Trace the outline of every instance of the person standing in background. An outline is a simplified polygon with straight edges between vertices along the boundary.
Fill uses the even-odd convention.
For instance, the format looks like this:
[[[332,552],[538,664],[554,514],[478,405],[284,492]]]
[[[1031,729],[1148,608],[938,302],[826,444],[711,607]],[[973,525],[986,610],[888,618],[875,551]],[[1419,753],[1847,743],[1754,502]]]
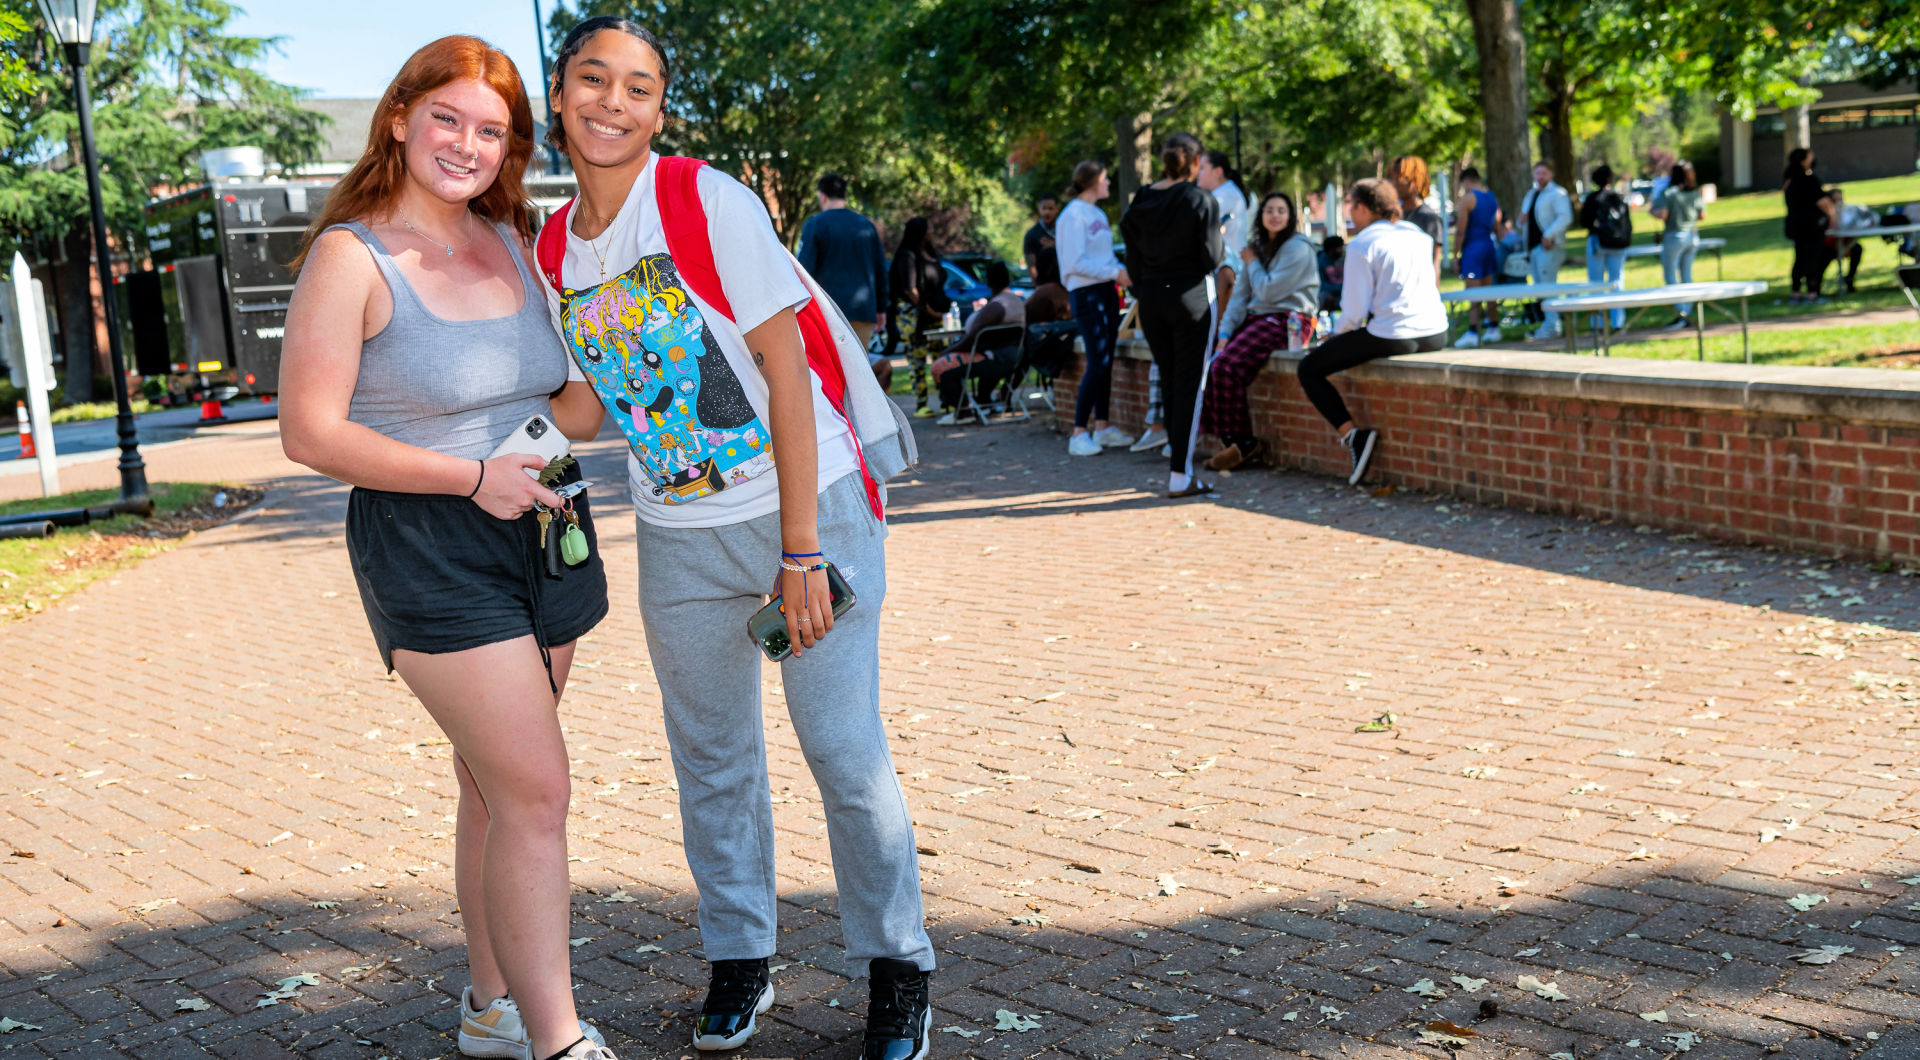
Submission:
[[[1141,329],[1161,373],[1165,394],[1170,467],[1167,494],[1170,499],[1212,494],[1213,488],[1196,476],[1193,455],[1218,308],[1214,297],[1223,249],[1218,200],[1196,183],[1203,148],[1197,137],[1185,132],[1170,135],[1161,148],[1162,179],[1137,190],[1120,223],[1131,261]]]
[[[888,288],[887,261],[880,235],[872,221],[847,206],[848,183],[840,174],[828,173],[817,182],[819,211],[803,225],[797,258],[838,306],[854,330],[863,347],[869,343],[877,328],[884,326],[885,315],[881,307]]]
[[[1815,155],[1808,148],[1795,148],[1789,155],[1783,178],[1783,192],[1786,207],[1785,234],[1794,244],[1789,304],[1825,304],[1821,292],[1827,257],[1824,235],[1832,223],[1834,211],[1826,190],[1815,171]]]
[[[1523,198],[1521,215],[1523,245],[1528,253],[1531,283],[1537,284],[1557,284],[1559,270],[1564,263],[1566,255],[1564,237],[1573,220],[1570,197],[1566,190],[1553,181],[1554,171],[1549,163],[1541,160],[1534,168],[1534,183]],[[1561,322],[1557,313],[1546,313],[1544,323],[1530,336],[1537,341],[1561,336]]]
[[[1469,288],[1490,285],[1500,273],[1499,235],[1505,223],[1495,195],[1482,188],[1481,176],[1475,167],[1465,167],[1460,174],[1461,196],[1455,206],[1455,217],[1465,219],[1456,226],[1455,264],[1464,286]],[[1476,303],[1469,305],[1467,327],[1455,345],[1461,348],[1472,348],[1499,338],[1497,303]]]
[[[1035,287],[1060,283],[1060,270],[1056,239],[1053,227],[1060,211],[1059,197],[1051,193],[1044,193],[1036,201],[1036,223],[1027,230],[1023,242],[1023,255],[1028,273]]]
[[[937,250],[930,238],[928,220],[924,217],[914,217],[908,221],[890,268],[889,283],[893,299],[898,308],[894,318],[897,335],[906,341],[911,390],[916,400],[915,417],[929,417],[936,414],[927,402],[927,372],[931,342],[924,336],[939,327],[943,315],[952,303],[944,288],[945,273]],[[894,345],[894,335],[890,334],[889,353]]]
[[[1444,244],[1445,224],[1440,212],[1426,201],[1432,189],[1428,165],[1418,156],[1405,155],[1394,158],[1387,168],[1387,177],[1394,185],[1404,212],[1403,219],[1427,234],[1434,244],[1433,255],[1435,275],[1439,277]]]
[[[1601,165],[1591,172],[1593,188],[1584,199],[1578,225],[1587,231],[1586,266],[1589,282],[1605,282],[1622,287],[1627,249],[1631,246],[1632,225],[1629,205],[1614,187],[1615,173],[1608,165]],[[1625,326],[1625,309],[1610,310],[1611,327],[1617,331]]]
[[[1692,268],[1697,250],[1697,225],[1706,215],[1704,197],[1691,162],[1676,161],[1670,171],[1670,182],[1650,209],[1652,216],[1664,222],[1661,250],[1664,283],[1692,283]],[[1679,330],[1691,325],[1690,316],[1694,307],[1692,303],[1681,303],[1676,306],[1676,318],[1664,326],[1664,330]]]
[[[1111,382],[1112,360],[1120,319],[1119,287],[1131,286],[1130,275],[1114,253],[1111,226],[1104,211],[1096,204],[1110,195],[1110,177],[1104,164],[1088,159],[1076,165],[1067,193],[1069,200],[1056,223],[1061,273],[1085,350],[1085,364],[1077,396],[1073,431],[1068,451],[1073,456],[1096,456],[1105,448],[1132,445],[1134,438],[1108,422]]]

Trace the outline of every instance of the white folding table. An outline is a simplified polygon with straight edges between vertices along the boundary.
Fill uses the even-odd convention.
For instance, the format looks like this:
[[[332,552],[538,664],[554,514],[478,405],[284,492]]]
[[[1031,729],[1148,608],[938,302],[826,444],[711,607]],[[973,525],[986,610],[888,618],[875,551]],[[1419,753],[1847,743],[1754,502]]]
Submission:
[[[1920,232],[1920,222],[1900,225],[1834,229],[1830,234],[1836,241],[1836,261],[1843,278],[1846,260],[1850,248],[1862,239],[1878,236],[1899,235]],[[1841,278],[1842,288],[1849,291],[1853,288]],[[1896,266],[1899,257],[1896,253]]]
[[[1537,301],[1563,296],[1587,294],[1615,290],[1614,284],[1601,282],[1578,282],[1547,284],[1515,283],[1496,284],[1445,291],[1441,294],[1442,302],[1450,307],[1462,304],[1491,303],[1518,301]],[[1449,308],[1450,333],[1452,322]]]
[[[1595,352],[1603,356],[1610,355],[1613,334],[1608,311],[1616,308],[1634,310],[1629,325],[1647,308],[1693,302],[1698,309],[1694,316],[1698,358],[1704,360],[1704,312],[1710,306],[1741,325],[1744,356],[1748,364],[1752,363],[1748,324],[1748,299],[1765,292],[1769,287],[1764,281],[1715,281],[1682,284],[1555,298],[1542,304],[1545,310],[1563,313],[1599,312],[1602,328],[1596,333]],[[1734,300],[1739,302],[1739,316],[1714,303]],[[1568,352],[1577,352],[1574,330],[1567,328]]]

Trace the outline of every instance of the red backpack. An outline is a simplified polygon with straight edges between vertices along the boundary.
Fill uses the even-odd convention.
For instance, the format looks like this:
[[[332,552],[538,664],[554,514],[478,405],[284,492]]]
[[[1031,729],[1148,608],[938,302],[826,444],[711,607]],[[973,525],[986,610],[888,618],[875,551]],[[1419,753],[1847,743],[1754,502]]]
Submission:
[[[704,206],[698,192],[698,172],[708,164],[685,156],[660,156],[656,160],[655,192],[666,243],[675,268],[692,293],[732,321],[736,321],[715,265]],[[877,519],[885,520],[878,485],[867,464],[865,452],[846,410],[847,382],[838,346],[817,295],[796,313],[809,367],[819,379],[827,400],[849,427],[870,507]],[[554,291],[562,291],[561,271],[566,249],[567,219],[576,200],[571,199],[548,219],[536,239],[536,263]]]

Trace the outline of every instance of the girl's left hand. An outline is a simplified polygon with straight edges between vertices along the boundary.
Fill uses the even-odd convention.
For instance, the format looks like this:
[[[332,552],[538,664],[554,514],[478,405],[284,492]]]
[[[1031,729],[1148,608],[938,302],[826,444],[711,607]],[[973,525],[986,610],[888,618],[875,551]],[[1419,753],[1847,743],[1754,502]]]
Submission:
[[[826,636],[833,626],[831,592],[825,571],[791,571],[783,568],[777,581],[777,590],[782,599],[782,608],[794,657],[802,655],[805,648],[811,648]],[[796,565],[806,565],[820,560],[811,558]]]

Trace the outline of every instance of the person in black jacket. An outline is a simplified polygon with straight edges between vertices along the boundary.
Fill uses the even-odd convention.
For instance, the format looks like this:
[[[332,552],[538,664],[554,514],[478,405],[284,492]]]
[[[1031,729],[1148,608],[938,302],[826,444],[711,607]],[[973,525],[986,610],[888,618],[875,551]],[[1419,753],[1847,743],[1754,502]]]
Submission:
[[[1789,154],[1783,177],[1783,193],[1786,207],[1785,234],[1794,244],[1794,256],[1791,268],[1791,287],[1790,304],[1823,304],[1826,300],[1821,293],[1828,256],[1825,236],[1834,219],[1834,207],[1815,169],[1815,156],[1809,148],[1795,148]]]
[[[1140,327],[1160,370],[1171,457],[1167,496],[1177,498],[1211,493],[1213,488],[1196,476],[1193,458],[1208,357],[1217,317],[1214,272],[1222,262],[1223,246],[1218,200],[1195,182],[1203,145],[1190,133],[1176,133],[1166,140],[1161,151],[1163,179],[1137,190],[1121,221]]]

